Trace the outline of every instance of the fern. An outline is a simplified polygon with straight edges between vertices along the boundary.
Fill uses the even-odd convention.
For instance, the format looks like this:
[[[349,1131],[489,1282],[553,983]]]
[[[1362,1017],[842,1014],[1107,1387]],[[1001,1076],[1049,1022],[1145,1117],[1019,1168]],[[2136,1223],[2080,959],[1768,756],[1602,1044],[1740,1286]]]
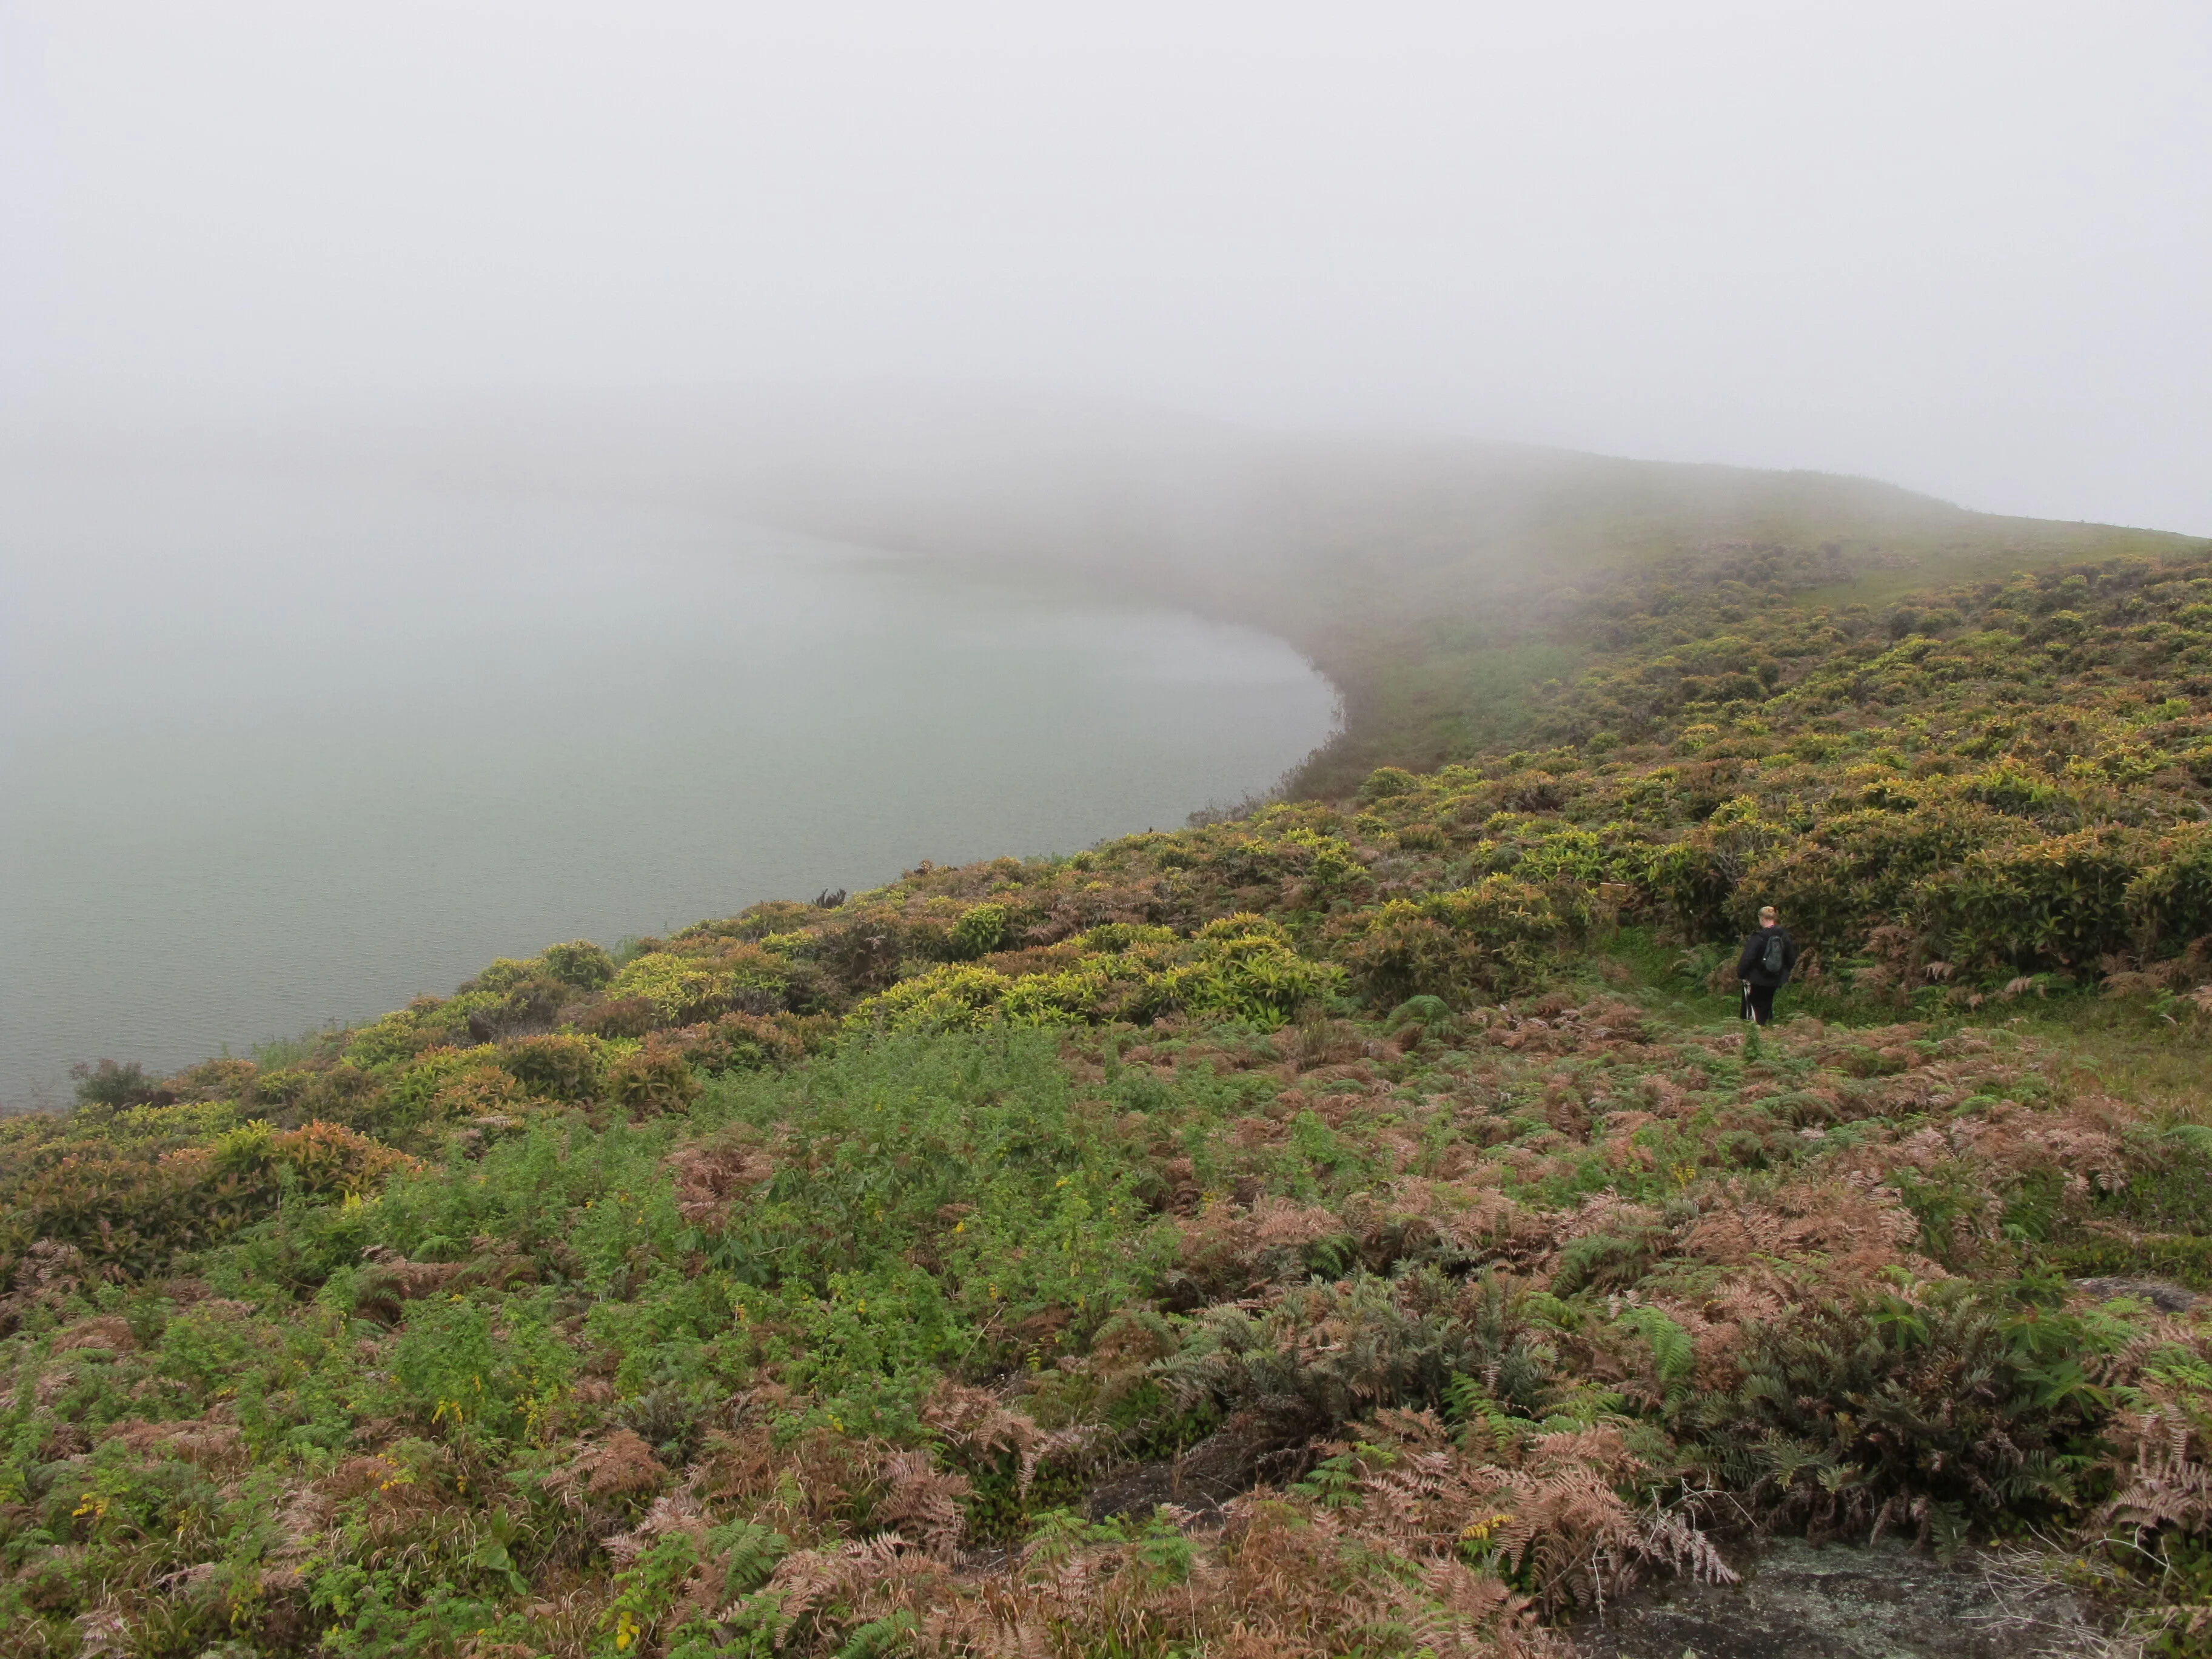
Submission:
[[[1485,1450],[1499,1456],[1514,1456],[1528,1439],[1543,1431],[1542,1423],[1514,1414],[1499,1403],[1482,1381],[1462,1374],[1454,1376],[1446,1390],[1449,1419],[1462,1425],[1461,1445],[1471,1454]]]
[[[1686,1328],[1659,1309],[1634,1305],[1621,1310],[1620,1321],[1635,1329],[1651,1346],[1657,1376],[1671,1399],[1686,1387],[1696,1366],[1695,1341]]]
[[[837,1653],[837,1659],[882,1659],[908,1643],[909,1638],[920,1629],[920,1621],[911,1611],[902,1609],[888,1616],[868,1622],[854,1630]]]
[[[1385,1032],[1394,1034],[1408,1026],[1435,1026],[1449,1023],[1452,1012],[1442,999],[1432,994],[1419,994],[1406,1000],[1392,1010],[1382,1023]]]
[[[709,1557],[722,1557],[724,1564],[723,1600],[733,1601],[754,1592],[766,1583],[775,1565],[791,1551],[790,1540],[779,1532],[756,1523],[739,1522],[711,1529],[707,1535]]]

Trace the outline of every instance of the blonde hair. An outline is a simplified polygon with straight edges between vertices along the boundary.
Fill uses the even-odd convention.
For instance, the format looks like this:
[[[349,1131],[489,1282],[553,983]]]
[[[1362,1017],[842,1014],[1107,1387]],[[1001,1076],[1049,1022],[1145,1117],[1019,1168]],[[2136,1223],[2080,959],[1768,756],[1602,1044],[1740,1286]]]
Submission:
[[[1763,921],[1778,920],[1778,913],[1774,906],[1770,905],[1762,907],[1759,912],[1759,919]]]

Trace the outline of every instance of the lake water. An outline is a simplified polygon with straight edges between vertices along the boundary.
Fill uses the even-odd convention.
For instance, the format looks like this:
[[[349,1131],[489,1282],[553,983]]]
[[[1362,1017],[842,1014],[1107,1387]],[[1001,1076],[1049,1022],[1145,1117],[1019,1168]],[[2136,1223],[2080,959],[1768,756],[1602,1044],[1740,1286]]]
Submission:
[[[557,939],[657,932],[766,898],[878,884],[918,862],[1070,850],[1264,787],[1329,733],[1334,689],[1281,641],[1182,614],[960,580],[939,566],[653,507],[180,473],[39,474],[0,471],[0,1101],[13,1107],[66,1099],[70,1062],[107,1056],[160,1069],[444,992],[496,955],[527,955]]]

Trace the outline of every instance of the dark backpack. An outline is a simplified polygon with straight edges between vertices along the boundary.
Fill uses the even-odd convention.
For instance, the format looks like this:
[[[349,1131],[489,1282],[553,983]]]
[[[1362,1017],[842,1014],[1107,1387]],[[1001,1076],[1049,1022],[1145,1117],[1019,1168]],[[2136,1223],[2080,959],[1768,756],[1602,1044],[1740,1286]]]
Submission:
[[[1784,939],[1779,929],[1770,933],[1765,943],[1760,962],[1763,973],[1778,980],[1784,974],[1786,950]]]

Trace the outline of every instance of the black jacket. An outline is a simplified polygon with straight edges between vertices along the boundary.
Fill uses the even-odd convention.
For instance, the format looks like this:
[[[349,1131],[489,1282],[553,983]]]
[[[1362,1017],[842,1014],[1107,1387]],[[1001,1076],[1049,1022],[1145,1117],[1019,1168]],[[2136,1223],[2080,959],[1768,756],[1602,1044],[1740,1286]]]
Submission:
[[[1777,988],[1787,981],[1798,957],[1798,949],[1787,932],[1778,927],[1772,929],[1762,928],[1753,933],[1747,940],[1738,962],[1737,978],[1762,988]],[[1778,937],[1783,945],[1783,964],[1779,974],[1770,974],[1764,966],[1765,947],[1770,938]]]

